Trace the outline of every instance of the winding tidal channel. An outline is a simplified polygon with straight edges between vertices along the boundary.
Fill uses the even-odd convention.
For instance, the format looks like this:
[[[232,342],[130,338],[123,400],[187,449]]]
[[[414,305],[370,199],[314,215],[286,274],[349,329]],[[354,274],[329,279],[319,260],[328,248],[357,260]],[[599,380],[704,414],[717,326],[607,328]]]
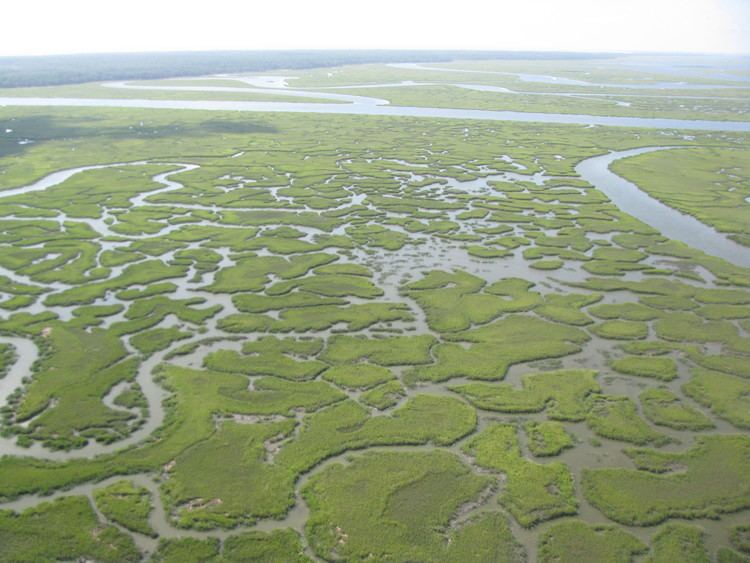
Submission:
[[[659,150],[668,150],[676,147],[662,146],[617,151],[586,159],[577,165],[576,172],[584,179],[606,194],[620,209],[661,232],[668,237],[740,266],[750,267],[750,249],[736,243],[723,234],[688,215],[682,214],[648,195],[631,182],[613,173],[608,166],[617,160]],[[0,455],[29,456],[42,459],[59,460],[89,457],[114,452],[142,441],[161,425],[165,415],[162,403],[167,393],[153,381],[152,371],[171,350],[167,349],[142,362],[136,379],[148,400],[149,414],[145,424],[124,439],[109,445],[92,442],[83,448],[71,451],[51,451],[37,443],[28,448],[17,446],[14,437],[0,437]],[[0,405],[6,404],[9,396],[31,373],[31,367],[38,356],[36,345],[28,339],[3,336],[0,341],[11,345],[16,349],[18,359],[4,378],[0,380]],[[0,198],[49,189],[84,171],[113,167],[147,165],[147,161],[78,167],[54,172],[29,185],[1,192]],[[133,204],[149,206],[148,196],[182,188],[181,184],[170,177],[199,167],[195,164],[167,163],[176,166],[175,170],[155,175],[152,180],[164,187],[132,198]],[[202,297],[215,301],[220,300],[225,309],[234,309],[230,300],[202,291],[183,279],[174,281],[179,285],[178,298]],[[491,175],[478,181],[485,188],[489,182],[506,180],[510,177],[529,178],[519,174],[505,173],[498,175]],[[103,220],[88,221],[103,236],[116,236]],[[21,283],[35,283],[4,268],[0,273]],[[471,190],[478,189],[475,182],[455,182],[455,188]],[[52,308],[62,318],[70,317],[70,312],[65,308]],[[180,226],[170,225],[157,234],[144,236],[160,236]],[[35,304],[28,312],[41,312],[43,305]],[[209,334],[216,334],[215,319],[210,323]],[[109,249],[123,243],[103,242]],[[195,335],[192,340],[203,340],[206,335]],[[107,304],[116,303],[114,297],[108,296]],[[504,271],[504,275],[518,275],[518,272]],[[64,216],[60,221],[76,221]],[[530,279],[534,277],[529,269]]]
[[[0,106],[68,106],[286,112],[426,117],[477,120],[515,121],[671,129],[689,129],[750,132],[750,122],[702,121],[668,119],[557,114],[391,106],[378,98],[308,92],[312,97],[334,99],[343,103],[312,103],[53,98],[0,98]],[[670,238],[739,266],[750,267],[750,249],[736,243],[720,232],[660,202],[609,169],[616,160],[678,147],[660,146],[616,151],[582,160],[576,167],[577,174],[605,194],[620,209]],[[167,392],[154,381],[153,371],[175,348],[170,347],[141,362],[136,379],[148,402],[148,414],[143,424],[121,441],[107,445],[94,442],[74,451],[51,451],[37,443],[28,448],[18,446],[14,437],[0,437],[0,455],[26,456],[50,460],[86,458],[112,453],[139,443],[151,436],[164,422]],[[419,263],[405,251],[391,253],[382,268],[394,283],[382,283],[387,298],[405,300],[397,291],[397,282],[417,267],[444,268],[447,253],[450,261],[488,279],[517,276],[552,287],[556,282],[543,273],[529,268],[521,257],[510,257],[489,266],[480,260],[464,265],[465,256],[450,255],[455,249],[437,245],[422,256]],[[183,188],[175,178],[181,173],[199,168],[196,164],[156,161],[139,161],[86,166],[57,171],[29,185],[0,192],[0,199],[53,188],[79,173],[95,169],[152,164],[168,165],[173,169],[152,176],[158,188],[131,198],[133,206],[150,206],[149,196]],[[0,343],[12,345],[16,352],[16,360],[4,378],[0,378],[0,406],[5,405],[12,394],[31,374],[32,366],[39,356],[37,345],[31,340],[14,336],[0,336]],[[159,487],[150,475],[134,475],[126,477],[152,492],[155,506],[150,522],[161,536],[225,537],[237,531],[213,531],[209,533],[181,530],[171,525],[159,495]],[[181,299],[200,297],[224,307],[223,314],[237,313],[230,296],[208,293],[203,289],[216,273],[210,273],[200,282],[189,281],[190,275],[173,281],[178,287],[174,297]],[[457,190],[489,192],[492,181],[524,180],[541,184],[551,176],[505,172],[466,182],[449,180],[447,186]],[[169,225],[156,234],[122,237],[110,230],[105,215],[102,219],[85,221],[104,238],[109,237],[114,240],[101,241],[103,249],[115,249],[138,238],[158,237],[180,228],[179,224]],[[307,507],[298,492],[308,475],[298,484],[296,505],[282,521],[261,520],[254,529],[265,530],[286,527],[302,530],[307,518]],[[208,337],[223,338],[222,349],[232,348],[231,336],[217,328],[217,317],[207,320],[206,331],[179,342],[179,346],[203,341]],[[91,497],[94,489],[122,478],[114,477],[100,483],[77,486],[53,496],[81,494]],[[197,367],[209,344],[199,351],[170,361],[180,365]],[[38,302],[25,310],[34,313],[49,309],[64,319],[70,318],[72,307],[46,307]],[[41,496],[28,495],[1,506],[18,510],[39,503]],[[0,274],[20,283],[35,284],[32,280],[1,267]],[[555,276],[562,282],[580,279],[581,272],[561,270]],[[528,531],[514,527],[514,533],[523,539],[531,556],[534,549]],[[141,548],[152,550],[155,540],[134,534]],[[606,367],[606,353],[596,356],[589,367]],[[343,454],[328,460],[311,471],[316,472],[343,459]],[[365,196],[353,192],[351,201],[344,206],[364,204]],[[173,207],[223,210],[215,206],[184,205],[174,202]],[[593,521],[603,517],[584,504],[582,509]],[[570,456],[566,461],[578,473],[583,465]],[[437,394],[448,392],[444,386],[435,384],[428,391]],[[222,254],[221,268],[233,264],[227,252]],[[424,332],[430,331],[419,312],[414,311]],[[580,358],[565,358],[566,367],[575,367]],[[301,90],[278,88],[288,95],[298,96]],[[512,369],[507,379],[519,379],[521,370]],[[58,219],[61,223],[80,220],[68,218],[63,212]],[[115,296],[107,295],[106,304],[120,303]],[[159,327],[174,325],[176,320],[167,318]],[[121,313],[108,319],[108,323],[123,320]],[[258,92],[277,93],[277,89],[257,88]],[[591,433],[581,424],[579,435],[586,436]],[[112,268],[112,276],[119,275],[123,267]],[[65,284],[53,284],[52,290],[65,289]],[[643,537],[643,530],[629,529],[633,533]],[[594,339],[597,345],[606,351],[606,345]],[[711,527],[711,521],[701,521],[701,525]],[[136,354],[128,342],[128,351]],[[113,87],[130,87],[117,83]],[[236,88],[244,92],[252,89]]]

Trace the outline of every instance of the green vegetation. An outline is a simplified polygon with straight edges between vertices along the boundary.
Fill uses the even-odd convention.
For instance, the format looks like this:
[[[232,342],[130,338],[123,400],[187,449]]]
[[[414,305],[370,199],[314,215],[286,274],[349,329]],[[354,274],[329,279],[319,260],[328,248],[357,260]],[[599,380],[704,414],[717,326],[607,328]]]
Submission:
[[[631,561],[635,555],[643,553],[647,550],[646,546],[632,535],[623,531],[615,526],[590,526],[580,521],[575,520],[554,525],[542,535],[539,541],[539,561],[546,563],[575,563],[583,561]]]
[[[750,469],[748,460],[750,441],[745,435],[718,435],[697,438],[697,445],[683,453],[662,453],[651,450],[632,450],[628,452],[639,469],[593,469],[585,471],[582,484],[584,494],[590,503],[616,522],[632,525],[652,525],[671,517],[690,518],[712,516],[725,512],[731,512],[750,506]]]
[[[218,325],[220,329],[233,333],[266,332],[305,332],[326,330],[343,322],[349,331],[359,331],[377,324],[398,321],[411,321],[413,318],[408,308],[401,304],[377,303],[368,303],[341,307],[333,306],[305,307],[281,310],[277,318],[265,315],[241,314],[229,315],[220,319]]]
[[[747,243],[750,232],[747,223],[748,202],[747,198],[750,194],[747,186],[750,175],[750,160],[745,152],[741,150],[714,148],[683,148],[678,150],[658,151],[618,161],[613,166],[614,171],[632,180],[652,196],[681,211],[692,215],[722,232],[732,233],[739,242]]]
[[[308,470],[324,459],[348,450],[383,445],[421,445],[430,443],[443,446],[450,445],[471,432],[476,426],[476,414],[473,409],[455,398],[427,395],[416,395],[390,414],[370,416],[367,409],[352,401],[343,401],[307,418],[296,439],[283,446],[276,457],[276,464],[290,467],[299,473]]]
[[[589,340],[588,335],[578,329],[544,321],[535,317],[512,315],[480,328],[451,334],[445,337],[452,341],[473,343],[469,348],[457,343],[441,344],[435,347],[434,353],[436,364],[416,368],[407,376],[416,379],[443,381],[455,377],[465,377],[473,379],[501,379],[511,365],[529,361],[564,356],[580,351],[580,345]]]
[[[179,330],[178,328],[172,327],[173,328],[155,329],[141,332],[133,336],[130,340],[131,344],[139,351],[147,356],[170,347],[173,343],[190,337],[191,333]]]
[[[546,409],[548,417],[557,420],[579,421],[585,418],[589,409],[583,400],[590,394],[598,392],[600,388],[595,380],[596,372],[588,370],[562,370],[525,375],[522,380],[522,388],[519,389],[507,384],[496,384],[474,383],[451,387],[452,390],[464,396],[474,405],[485,410],[513,413],[538,412]]]
[[[322,376],[326,380],[339,386],[351,389],[367,389],[387,382],[395,377],[389,369],[380,366],[366,363],[360,363],[352,365],[342,365],[334,366],[326,370]]]
[[[684,385],[684,391],[692,398],[710,409],[718,416],[727,420],[739,428],[750,428],[750,381],[721,373],[702,369],[695,369],[690,381]]]
[[[677,377],[677,366],[671,358],[662,357],[638,356],[629,356],[616,359],[611,362],[611,367],[616,371],[624,374],[642,377],[647,377],[664,381],[671,381]]]
[[[131,359],[124,359],[126,351],[113,332],[95,328],[90,331],[68,327],[60,323],[52,323],[46,341],[46,353],[39,363],[33,379],[13,409],[14,420],[18,423],[29,421],[26,425],[17,424],[13,428],[25,441],[37,440],[54,449],[70,449],[84,446],[91,438],[106,443],[125,437],[131,430],[130,423],[135,414],[109,408],[100,400],[116,383],[133,380],[138,363]]]
[[[505,313],[527,311],[535,307],[541,300],[539,294],[528,290],[534,285],[521,279],[509,278],[486,287],[483,279],[458,270],[452,273],[434,270],[421,280],[410,284],[401,289],[404,294],[413,298],[425,311],[430,328],[439,332],[448,332],[468,329],[473,324],[484,324]]]
[[[99,510],[110,520],[128,529],[146,535],[157,536],[148,521],[152,508],[151,501],[151,495],[147,489],[134,485],[131,481],[123,480],[99,489],[94,492],[94,499]]]
[[[352,459],[348,465],[334,464],[310,479],[303,492],[311,511],[306,530],[312,547],[319,556],[329,558],[334,554],[345,559],[375,558],[381,560],[406,561],[420,560],[441,561],[473,561],[520,561],[518,549],[503,517],[495,513],[489,513],[448,532],[449,543],[439,529],[446,528],[454,512],[463,504],[477,497],[491,483],[490,478],[475,475],[453,455],[446,452],[436,451],[428,453],[367,453]],[[482,545],[481,550],[472,549],[472,545]],[[352,498],[361,500],[352,504]]]
[[[557,455],[567,448],[571,448],[574,445],[572,436],[567,432],[561,423],[553,421],[545,421],[543,422],[528,422],[524,426],[528,439],[528,447],[535,456],[553,456]]]
[[[612,320],[614,321],[606,321],[589,329],[595,334],[603,338],[621,340],[628,340],[643,339],[648,336],[648,327],[645,323],[630,321]]]
[[[275,563],[281,561],[292,563],[306,563],[311,560],[304,555],[300,539],[295,531],[284,529],[268,533],[256,532],[247,532],[229,537],[224,543],[222,553],[223,560],[230,562],[252,561],[262,563]]]
[[[152,560],[162,563],[180,563],[184,562],[195,563],[200,563],[213,560],[218,559],[220,543],[218,539],[211,538],[203,540],[187,537],[188,538],[161,539]]]
[[[170,505],[177,509],[177,524],[186,527],[209,528],[218,526],[234,527],[242,523],[251,523],[258,517],[281,517],[293,503],[293,474],[283,468],[264,463],[265,451],[264,442],[278,435],[288,434],[294,426],[292,420],[267,424],[248,424],[224,422],[211,438],[187,450],[177,457],[163,488],[164,493]]]
[[[272,336],[247,342],[243,345],[242,354],[227,350],[221,350],[207,355],[204,359],[204,364],[207,368],[219,371],[238,373],[243,373],[247,375],[270,375],[292,380],[303,380],[313,378],[326,368],[326,364],[319,361],[307,359],[299,360],[295,358],[309,358],[317,354],[323,345],[321,340],[296,340],[292,338],[279,339]]]
[[[732,529],[731,537],[730,539],[733,546],[743,553],[750,553],[750,525],[741,525]]]
[[[611,439],[623,441],[641,445],[651,444],[662,445],[669,442],[669,438],[652,430],[648,424],[640,418],[635,403],[627,397],[619,397],[600,395],[594,395],[588,399],[588,413],[586,419],[588,425],[597,435]]]
[[[655,424],[681,430],[689,430],[698,431],[713,428],[714,425],[708,417],[696,409],[686,405],[675,395],[668,390],[651,388],[641,393],[640,399],[645,417]]]
[[[478,466],[505,474],[506,480],[503,490],[500,494],[499,500],[522,526],[529,527],[539,522],[560,516],[575,514],[577,510],[572,476],[565,465],[559,463],[537,464],[523,458],[518,444],[517,429],[512,425],[494,424],[467,442],[463,448],[466,453],[472,456]]]
[[[235,266],[222,269],[218,272],[216,280],[206,290],[218,293],[232,293],[242,291],[262,291],[270,279],[270,275],[277,276],[282,279],[296,278],[305,274],[312,269],[335,260],[336,256],[325,254],[313,254],[289,258],[266,256],[252,256],[241,259]]]
[[[151,260],[126,267],[120,276],[110,280],[92,283],[70,289],[48,296],[45,300],[45,304],[49,306],[61,306],[68,305],[89,304],[102,297],[109,291],[115,291],[137,285],[144,285],[169,279],[183,277],[186,272],[186,268],[179,266],[169,266],[158,260]]]
[[[333,363],[354,363],[364,360],[383,366],[426,364],[431,362],[430,349],[435,343],[435,339],[429,335],[409,336],[369,339],[362,337],[343,335],[336,335],[331,338],[325,351],[321,356],[322,360]]]
[[[89,502],[84,496],[62,497],[54,502],[42,503],[21,513],[4,510],[0,512],[0,542],[3,560],[19,562],[30,562],[85,559],[105,562],[138,561],[141,557],[131,537],[114,527],[105,525],[99,522]]]
[[[682,561],[692,563],[707,563],[711,561],[704,544],[702,528],[681,524],[667,524],[661,528],[653,538],[651,555],[646,559],[647,563],[669,563],[675,561]]]
[[[619,209],[575,172],[581,160],[610,151],[650,146],[684,146],[644,160],[664,182],[654,188],[706,217],[725,218],[728,233],[745,243],[742,158],[731,164],[750,138],[747,134],[412,117],[28,106],[0,108],[0,282],[0,372],[8,398],[0,413],[0,501],[34,509],[0,514],[0,560],[308,561],[308,557],[353,561],[525,561],[511,528],[526,547],[539,542],[538,560],[739,561],[748,547],[742,514],[698,528],[674,522],[637,534],[650,539],[650,550],[614,523],[652,526],[670,518],[713,518],[750,507],[747,431],[750,372],[750,272],[672,240]],[[290,86],[345,86],[418,79],[433,84],[381,89],[384,96],[433,103],[553,109],[706,116],[748,115],[740,89],[722,88],[688,104],[676,90],[599,87],[533,83],[499,71],[638,83],[643,74],[619,69],[617,58],[592,61],[504,61],[456,63],[449,72],[368,65],[302,73]],[[163,86],[229,85],[222,99],[250,99],[247,81],[209,78],[162,82]],[[100,164],[34,193],[9,192],[59,170]],[[89,84],[41,91],[99,96],[111,88]],[[523,94],[465,90],[453,83],[508,87]],[[179,530],[170,540],[154,533],[166,524]],[[151,98],[170,99],[170,91],[143,90]],[[34,496],[59,492],[62,498],[48,504]],[[661,158],[678,154],[679,172]],[[652,72],[646,83],[674,80]],[[454,72],[463,65],[490,73]],[[195,91],[184,98],[204,99],[209,93]]]
[[[401,384],[396,380],[392,380],[367,391],[360,396],[361,403],[383,410],[396,405],[405,394],[405,390]]]

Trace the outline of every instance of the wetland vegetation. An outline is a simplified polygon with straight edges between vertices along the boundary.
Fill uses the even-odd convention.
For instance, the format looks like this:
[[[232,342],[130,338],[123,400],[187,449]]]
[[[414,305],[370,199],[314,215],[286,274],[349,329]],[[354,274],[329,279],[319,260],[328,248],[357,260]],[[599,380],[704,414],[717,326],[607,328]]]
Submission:
[[[617,160],[612,169],[664,203],[705,223],[744,248],[750,245],[749,133],[382,116],[38,106],[0,110],[0,561],[544,561],[745,561],[750,551],[750,269],[664,236],[647,219],[625,213],[577,165],[604,153],[644,147],[678,147]],[[458,80],[451,72],[368,65],[299,73],[299,86],[351,86],[425,75]],[[461,79],[487,85],[513,69],[507,62],[466,62]],[[626,81],[609,66],[598,78]]]

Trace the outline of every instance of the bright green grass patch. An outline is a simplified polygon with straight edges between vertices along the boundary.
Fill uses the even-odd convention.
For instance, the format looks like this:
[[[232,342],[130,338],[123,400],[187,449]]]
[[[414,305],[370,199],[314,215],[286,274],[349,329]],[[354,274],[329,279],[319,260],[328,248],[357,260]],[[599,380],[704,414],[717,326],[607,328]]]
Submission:
[[[276,464],[291,468],[296,472],[306,471],[324,459],[347,450],[383,445],[419,445],[430,443],[438,445],[449,445],[472,431],[476,425],[476,413],[472,408],[455,398],[426,395],[417,395],[389,414],[371,416],[366,408],[352,401],[341,402],[306,418],[296,438],[284,446],[276,457]]]
[[[641,189],[670,206],[691,215],[723,232],[748,236],[750,232],[747,222],[747,213],[750,206],[746,200],[750,193],[747,184],[750,173],[750,159],[745,151],[728,148],[687,148],[648,153],[615,162],[612,166],[615,172],[635,181]]]
[[[485,324],[504,313],[526,311],[532,309],[542,301],[538,293],[529,291],[533,284],[520,279],[510,278],[495,283],[487,287],[483,279],[459,270],[451,273],[437,270],[429,273],[422,279],[407,285],[401,289],[404,294],[414,299],[425,311],[430,328],[439,332],[449,332],[469,329],[472,324]],[[479,292],[484,288],[484,294]]]
[[[655,424],[681,430],[687,430],[698,431],[713,428],[714,424],[708,417],[696,409],[686,405],[675,395],[666,389],[659,389],[651,388],[641,393],[640,399],[645,417]]]
[[[395,378],[392,372],[386,368],[381,366],[367,363],[358,363],[356,364],[346,364],[334,366],[326,370],[322,375],[323,379],[342,387],[349,389],[368,389],[384,383]]]
[[[61,323],[52,323],[49,335],[45,341],[47,348],[37,367],[37,371],[14,409],[15,423],[31,420],[27,426],[15,426],[14,431],[23,434],[23,440],[38,440],[55,449],[70,449],[84,446],[91,437],[105,444],[121,438],[130,433],[129,421],[135,416],[131,413],[110,408],[101,401],[111,387],[122,381],[132,380],[135,376],[137,365],[136,359],[124,359],[126,351],[119,339],[111,331],[94,328],[90,332],[80,329],[69,328]]]
[[[592,254],[592,258],[599,260],[623,262],[638,262],[647,257],[647,255],[636,250],[612,247],[601,247],[595,249]]]
[[[313,378],[327,368],[327,364],[316,360],[306,359],[317,354],[322,347],[322,341],[317,339],[299,340],[292,338],[279,339],[271,336],[261,338],[256,341],[246,342],[243,346],[242,354],[229,350],[220,350],[206,355],[204,359],[204,366],[210,369],[226,372],[241,373],[248,375],[269,375],[291,380],[304,380]]]
[[[522,526],[529,527],[539,522],[561,516],[575,514],[578,505],[574,495],[573,479],[567,467],[561,463],[539,464],[529,461],[523,457],[519,446],[516,426],[507,424],[493,424],[465,444],[462,449],[474,459],[474,463],[484,468],[504,473],[507,479],[498,499]]]
[[[253,294],[240,294],[232,296],[232,301],[239,311],[250,313],[262,313],[274,310],[307,307],[322,305],[344,305],[348,302],[344,299],[323,297],[317,295],[304,293],[290,293],[290,294],[279,296],[272,296]]]
[[[530,263],[530,267],[536,269],[546,271],[557,270],[563,267],[566,263],[562,260],[556,259],[544,259],[542,260],[536,260]]]
[[[266,294],[271,296],[278,295],[284,295],[296,289],[302,292],[311,293],[326,297],[340,297],[349,296],[370,299],[382,296],[384,292],[370,280],[361,275],[329,274],[319,274],[280,282],[269,286],[266,290]]]
[[[740,551],[744,553],[750,553],[750,525],[741,525],[733,528],[731,533],[730,540],[733,546]]]
[[[599,391],[599,386],[595,379],[597,372],[590,370],[561,370],[524,375],[521,389],[505,384],[473,383],[451,387],[451,390],[461,394],[477,407],[486,410],[513,413],[539,412],[546,408],[548,417],[556,420],[579,421],[585,419],[588,409],[583,400],[589,395]]]
[[[524,426],[528,440],[527,444],[533,455],[541,457],[546,456],[554,456],[559,454],[565,449],[573,447],[574,443],[573,438],[565,429],[561,423],[554,421],[547,421],[539,422],[529,421]]]
[[[347,560],[369,559],[395,561],[456,561],[459,555],[463,561],[487,561],[488,554],[494,562],[519,561],[517,546],[501,516],[493,514],[466,523],[458,530],[450,532],[448,542],[443,531],[458,508],[480,494],[491,482],[491,478],[475,475],[455,455],[442,451],[427,452],[391,453],[370,452],[355,458],[347,465],[336,464],[313,476],[304,488],[303,493],[311,511],[307,526],[307,534],[311,545],[318,555],[325,558],[338,557]],[[482,550],[475,550],[471,544],[483,546]]]
[[[231,528],[241,524],[251,524],[258,517],[281,517],[293,504],[293,491],[294,475],[283,466],[266,464],[264,460],[266,453],[264,442],[276,436],[289,434],[294,426],[293,419],[281,422],[266,424],[247,424],[224,422],[212,437],[188,449],[176,458],[162,489],[169,504],[177,515],[176,523],[182,527],[209,529],[217,526]]]
[[[163,538],[159,540],[158,548],[150,560],[159,563],[212,563],[220,561],[219,556],[220,545],[219,540],[215,538],[201,539],[186,537],[184,538]]]
[[[393,251],[401,249],[410,239],[408,234],[392,230],[376,224],[370,224],[368,225],[352,226],[346,228],[346,234],[358,244]]]
[[[289,279],[302,276],[315,267],[330,263],[336,259],[336,255],[326,254],[307,254],[287,258],[275,256],[250,256],[237,261],[237,265],[222,269],[218,272],[214,281],[206,290],[219,293],[233,293],[241,291],[261,291],[270,280],[269,276],[273,275],[283,279]]]
[[[684,310],[691,310],[696,309],[699,305],[689,298],[684,296],[676,295],[652,295],[650,296],[642,296],[640,299],[640,303],[648,307],[665,310],[673,310],[677,311]]]
[[[695,342],[699,343],[714,342],[720,343],[738,353],[750,353],[750,340],[739,335],[738,330],[731,321],[706,321],[693,313],[672,313],[655,322],[656,335],[663,339],[676,342]]]
[[[342,335],[335,335],[329,339],[327,347],[321,356],[322,360],[332,363],[344,363],[349,364],[366,360],[374,364],[385,366],[426,364],[431,362],[430,350],[436,341],[434,337],[429,335],[387,337],[383,338],[367,338],[358,336]]]
[[[180,300],[175,300],[165,296],[156,296],[145,299],[139,299],[132,303],[125,314],[126,321],[114,323],[111,328],[114,333],[118,335],[133,334],[155,326],[165,319],[168,315],[174,315],[181,321],[197,325],[203,324],[206,320],[212,317],[222,310],[222,306],[218,304],[198,309],[196,305],[204,304],[207,300],[199,297]]]
[[[513,253],[508,250],[495,247],[490,247],[478,245],[468,245],[466,248],[468,254],[475,257],[484,259],[501,258],[508,256]]]
[[[641,377],[646,377],[656,379],[663,381],[671,381],[677,377],[677,366],[673,358],[665,357],[637,356],[628,356],[613,360],[610,364],[613,369],[620,373]]]
[[[704,305],[695,311],[696,314],[708,320],[720,320],[743,319],[750,318],[750,307],[746,305],[709,304],[711,305]]]
[[[305,555],[299,535],[291,529],[281,529],[266,533],[253,531],[231,536],[225,540],[222,552],[222,560],[239,563],[251,561],[255,563],[306,563],[311,560]]]
[[[160,260],[150,260],[129,266],[116,278],[104,281],[90,283],[49,295],[45,300],[45,304],[49,306],[57,306],[88,304],[103,296],[109,291],[115,291],[125,289],[135,285],[145,285],[167,279],[183,277],[187,273],[187,268],[183,266],[166,265]]]
[[[174,343],[191,337],[192,333],[182,331],[175,327],[168,328],[159,328],[147,331],[141,332],[131,337],[130,342],[138,351],[147,356],[170,347]]]
[[[543,533],[539,540],[539,562],[544,563],[580,563],[585,561],[589,562],[621,562],[632,561],[635,555],[647,552],[647,547],[637,538],[615,526],[598,525],[590,526],[580,521],[574,520],[554,525]]]
[[[51,502],[45,502],[19,513],[8,511],[0,511],[0,542],[3,560],[16,562],[69,561],[82,559],[106,562],[139,561],[140,555],[131,537],[114,527],[100,524],[87,498],[79,496],[61,498]]]
[[[380,410],[384,410],[397,404],[402,397],[406,395],[406,391],[398,380],[392,380],[367,391],[360,396],[360,401],[364,404],[374,407]]]
[[[259,378],[254,381],[252,390],[248,389],[247,376],[189,369],[165,364],[157,372],[157,380],[175,395],[170,398],[164,427],[158,432],[159,440],[115,454],[67,462],[42,461],[31,458],[10,457],[0,458],[0,469],[4,478],[0,483],[0,495],[10,498],[24,493],[47,491],[84,481],[104,479],[108,476],[155,470],[168,463],[190,446],[210,437],[216,430],[215,415],[290,415],[296,410],[312,411],[344,399],[347,395],[323,381],[292,382],[276,378]]]
[[[315,269],[315,273],[321,275],[342,275],[357,276],[372,277],[373,273],[371,269],[363,265],[355,263],[335,263],[324,266],[321,266]]]
[[[407,378],[422,380],[444,381],[454,377],[491,380],[502,379],[510,365],[524,362],[564,356],[581,351],[581,345],[591,338],[584,332],[576,328],[545,321],[533,316],[512,315],[480,328],[446,335],[444,339],[474,343],[468,348],[455,343],[440,344],[434,348],[435,364],[416,368],[407,374]]]
[[[601,304],[590,308],[589,311],[593,316],[603,319],[612,320],[645,321],[654,320],[662,315],[661,311],[644,305],[640,303],[619,303],[617,304]]]
[[[580,309],[601,299],[601,294],[570,294],[566,295],[554,294],[550,294],[545,297],[545,303],[536,309],[536,313],[552,321],[578,326],[582,326],[590,324],[594,321]]]
[[[584,495],[594,506],[616,522],[631,525],[653,525],[671,517],[685,518],[714,517],[719,514],[750,507],[750,438],[742,435],[717,435],[696,438],[697,445],[683,453],[669,453],[637,449],[628,452],[640,470],[623,469],[593,469],[584,471],[582,484]]]
[[[234,333],[255,332],[302,332],[326,330],[340,323],[346,324],[346,331],[358,331],[379,323],[398,321],[412,321],[413,317],[407,305],[387,303],[368,303],[351,305],[345,307],[331,306],[305,307],[282,310],[278,318],[257,314],[241,314],[229,315],[219,320],[217,327],[223,330]]]
[[[123,300],[131,300],[151,297],[167,293],[171,293],[177,290],[177,286],[171,282],[163,282],[150,285],[141,290],[142,289],[127,289],[119,291],[116,295],[117,298]]]
[[[710,563],[711,559],[704,544],[704,531],[699,527],[676,523],[663,526],[654,536],[652,542],[652,553],[645,559],[645,563],[672,563],[677,561],[687,563]]]
[[[588,407],[589,411],[586,417],[587,424],[597,435],[611,439],[633,443],[639,445],[645,445],[649,444],[662,445],[671,441],[668,437],[653,430],[638,414],[637,408],[633,401],[626,397],[619,397],[600,395],[593,395],[588,400]]]
[[[122,480],[94,491],[94,498],[97,506],[104,516],[110,520],[130,530],[149,536],[155,537],[156,533],[149,523],[149,516],[152,510],[152,500],[150,492],[145,488],[138,486],[127,480]]]
[[[630,340],[645,339],[648,335],[648,327],[645,323],[630,321],[611,320],[602,323],[590,328],[591,332],[603,338],[621,340]]]
[[[738,428],[750,429],[750,381],[718,372],[701,369],[694,369],[692,379],[683,386],[685,393],[701,404],[709,408],[719,417],[727,420]]]

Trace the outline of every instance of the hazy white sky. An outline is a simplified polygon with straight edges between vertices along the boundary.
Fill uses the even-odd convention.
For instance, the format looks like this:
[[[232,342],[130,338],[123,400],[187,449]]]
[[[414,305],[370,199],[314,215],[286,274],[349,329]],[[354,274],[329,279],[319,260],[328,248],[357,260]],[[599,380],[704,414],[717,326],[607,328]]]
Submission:
[[[750,52],[750,0],[458,0],[380,0],[373,2],[346,0],[3,0],[0,55],[19,55],[86,52],[241,49],[356,48],[569,50],[582,51],[633,51]]]

